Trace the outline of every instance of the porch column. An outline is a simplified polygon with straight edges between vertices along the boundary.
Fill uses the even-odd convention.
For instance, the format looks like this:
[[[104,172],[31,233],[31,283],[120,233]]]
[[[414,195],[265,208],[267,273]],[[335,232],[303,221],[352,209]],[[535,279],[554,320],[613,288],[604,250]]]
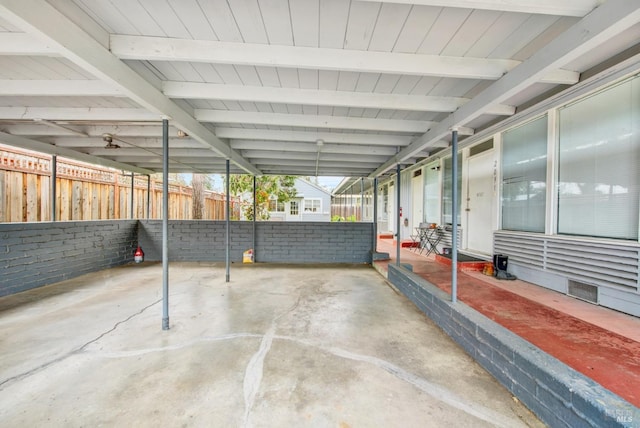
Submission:
[[[225,257],[226,263],[226,282],[230,282],[230,162],[228,158],[226,161],[226,234],[225,241],[226,253]]]
[[[51,163],[51,178],[50,189],[51,193],[50,198],[50,216],[52,222],[56,221],[57,203],[56,197],[57,191],[57,156],[52,154]]]
[[[452,280],[451,299],[454,304],[457,300],[457,237],[458,233],[457,220],[458,207],[457,205],[458,191],[457,187],[458,167],[457,163],[458,157],[458,132],[455,127],[452,131],[452,266]]]
[[[364,187],[363,178],[360,178],[360,214],[358,222],[359,221],[363,221],[364,207]]]
[[[169,153],[168,124],[168,119],[163,119],[162,123],[163,165],[163,192],[162,215],[162,259],[163,281],[163,307],[162,330],[169,330],[169,315],[168,298],[169,288],[168,267],[169,263],[168,258],[168,198],[169,188],[168,184],[169,180],[169,161],[168,163]]]
[[[399,266],[400,262],[401,239],[400,232],[401,228],[400,227],[401,218],[400,207],[400,175],[401,171],[399,162],[396,167],[396,229],[396,241],[397,245],[396,252],[396,265]]]
[[[134,192],[135,174],[133,171],[131,174],[131,181],[130,208],[130,219],[134,219]]]
[[[151,183],[151,179],[150,175],[147,175],[147,207],[146,218],[149,219],[150,217],[150,203]]]
[[[252,235],[252,245],[253,257],[253,261],[256,262],[256,225],[257,217],[256,186],[256,177],[254,174],[253,179],[253,220],[252,224],[253,228]]]
[[[377,204],[378,194],[378,179],[379,178],[375,177],[373,183],[373,241],[372,245],[373,253],[377,253],[377,234],[378,230],[377,221],[377,212],[378,208]]]

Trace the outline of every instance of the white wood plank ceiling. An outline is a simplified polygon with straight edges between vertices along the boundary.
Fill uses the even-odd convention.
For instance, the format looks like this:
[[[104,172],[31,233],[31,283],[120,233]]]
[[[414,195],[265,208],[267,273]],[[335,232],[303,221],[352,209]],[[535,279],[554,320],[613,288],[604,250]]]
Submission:
[[[222,172],[227,158],[231,160],[233,173],[307,175],[380,176],[400,164],[411,164],[448,145],[454,127],[465,138],[510,117],[544,95],[559,92],[624,61],[638,64],[640,32],[640,0],[615,0],[77,0],[0,0],[0,142],[141,172],[161,171],[161,119],[170,119],[170,167],[173,171]],[[118,148],[107,150],[103,135],[110,134]]]

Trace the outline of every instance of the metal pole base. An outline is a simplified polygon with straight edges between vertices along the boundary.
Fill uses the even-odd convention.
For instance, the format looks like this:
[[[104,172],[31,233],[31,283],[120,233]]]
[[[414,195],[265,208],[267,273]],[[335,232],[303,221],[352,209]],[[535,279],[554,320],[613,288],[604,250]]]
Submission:
[[[164,330],[168,330],[170,329],[169,324],[169,318],[167,317],[162,319],[162,329]]]
[[[230,275],[228,274],[226,274],[226,282],[230,282]]]

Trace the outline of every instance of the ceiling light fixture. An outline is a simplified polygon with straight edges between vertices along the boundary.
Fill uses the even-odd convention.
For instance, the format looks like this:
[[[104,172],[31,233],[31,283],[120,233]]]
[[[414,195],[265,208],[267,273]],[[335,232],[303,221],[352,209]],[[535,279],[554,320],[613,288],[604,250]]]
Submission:
[[[116,149],[120,148],[120,145],[113,143],[114,138],[112,134],[110,134],[106,133],[102,135],[103,141],[107,144],[103,147],[106,149]]]

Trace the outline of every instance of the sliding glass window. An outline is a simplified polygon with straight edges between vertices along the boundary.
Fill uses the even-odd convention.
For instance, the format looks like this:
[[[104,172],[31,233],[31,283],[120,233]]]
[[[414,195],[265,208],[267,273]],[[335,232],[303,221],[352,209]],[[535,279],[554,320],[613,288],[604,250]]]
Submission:
[[[639,172],[640,158],[640,78],[636,77],[569,105],[559,110],[559,118],[558,233],[562,234],[592,236],[634,240],[638,239],[640,176]]]
[[[448,157],[444,160],[443,179],[443,198],[442,202],[443,218],[443,222],[446,224],[452,224],[452,180],[452,157]],[[462,156],[460,152],[457,158],[458,162],[457,169],[458,174],[457,177],[457,205],[458,209],[457,214],[457,225],[460,225],[461,190],[462,189],[461,185],[462,181],[461,179],[462,171]]]
[[[433,223],[440,224],[441,220],[440,204],[441,192],[439,176],[440,164],[435,162],[434,164],[428,165],[425,169],[425,192],[424,196],[425,204],[425,219],[427,223]]]
[[[503,134],[502,154],[502,229],[509,230],[533,232],[545,232],[547,155],[547,115],[508,131]]]

